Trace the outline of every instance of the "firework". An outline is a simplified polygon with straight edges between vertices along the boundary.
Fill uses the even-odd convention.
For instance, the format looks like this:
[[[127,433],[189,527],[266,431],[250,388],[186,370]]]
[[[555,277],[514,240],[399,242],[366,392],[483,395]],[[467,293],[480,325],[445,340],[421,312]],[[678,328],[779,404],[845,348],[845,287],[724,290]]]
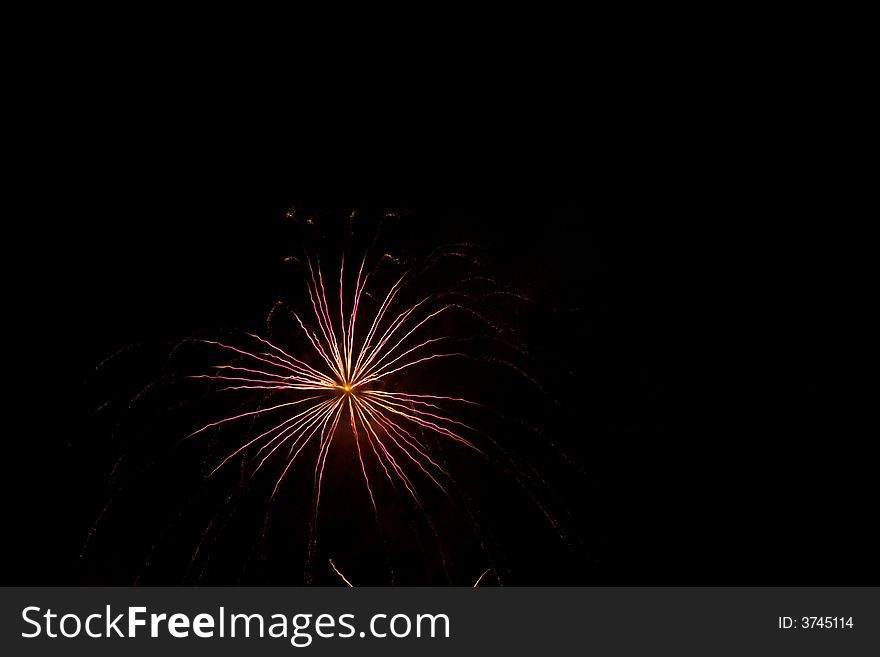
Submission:
[[[149,543],[143,562],[132,561],[136,584],[185,563],[185,581],[277,581],[304,565],[303,583],[456,582],[479,586],[509,578],[508,549],[537,526],[541,540],[570,543],[555,513],[562,506],[552,484],[529,459],[536,454],[542,466],[556,456],[541,423],[556,407],[532,373],[534,360],[516,328],[524,309],[538,308],[532,300],[497,281],[486,268],[485,251],[467,242],[447,243],[427,251],[380,243],[379,232],[338,234],[334,223],[322,233],[305,221],[300,242],[314,254],[326,238],[343,259],[286,256],[283,262],[300,266],[298,302],[276,301],[266,319],[266,330],[185,337],[169,347],[158,379],[130,379],[136,392],[100,417],[122,449],[110,480],[110,496],[86,538],[82,552],[84,561],[98,526],[136,522],[136,536]],[[107,513],[123,504],[155,498],[156,515]],[[164,345],[148,352],[151,369],[166,352]],[[207,386],[179,385],[182,379],[198,379]],[[208,475],[198,482],[187,476]]]
[[[250,448],[255,452],[255,474],[274,454],[285,454],[284,466],[271,493],[273,497],[308,444],[317,445],[317,456],[313,464],[315,514],[319,504],[327,457],[342,426],[349,426],[368,495],[377,514],[376,500],[367,464],[370,454],[392,485],[400,484],[420,506],[419,496],[410,473],[415,467],[443,491],[444,469],[432,458],[423,438],[428,434],[480,451],[464,434],[471,428],[454,418],[445,407],[454,404],[475,404],[460,397],[387,390],[385,384],[391,376],[430,361],[464,355],[442,348],[450,337],[428,333],[438,316],[455,306],[446,304],[430,312],[423,311],[431,297],[427,297],[398,311],[394,305],[406,277],[405,273],[389,288],[376,312],[367,317],[361,305],[371,275],[364,275],[365,258],[361,262],[353,289],[346,297],[344,257],[338,277],[338,296],[331,304],[320,263],[308,262],[307,285],[313,319],[311,325],[294,312],[294,316],[311,349],[314,365],[294,356],[264,338],[249,333],[258,347],[249,349],[214,341],[203,341],[236,354],[240,361],[234,365],[218,365],[215,373],[195,376],[224,383],[224,390],[257,390],[278,393],[287,399],[281,403],[226,417],[201,427],[194,435],[213,427],[264,414],[273,414],[278,418],[270,429],[247,439],[221,461],[211,474]]]

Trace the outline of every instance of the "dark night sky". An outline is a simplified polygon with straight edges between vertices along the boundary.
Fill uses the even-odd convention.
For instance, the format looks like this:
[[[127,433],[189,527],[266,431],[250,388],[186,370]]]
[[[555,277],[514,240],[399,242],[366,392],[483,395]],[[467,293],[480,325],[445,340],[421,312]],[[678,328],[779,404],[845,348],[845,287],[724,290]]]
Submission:
[[[559,128],[516,136],[514,120],[492,130],[490,137],[469,122],[472,137],[440,147],[446,136],[412,124],[420,139],[371,144],[321,137],[333,131],[307,130],[290,140],[223,120],[200,121],[198,111],[156,117],[144,111],[63,120],[32,156],[26,200],[6,227],[7,351],[15,370],[7,430],[4,584],[98,583],[77,566],[76,553],[103,499],[109,459],[81,433],[90,400],[82,383],[101,359],[128,344],[159,342],[218,326],[258,325],[279,292],[275,274],[285,247],[277,242],[282,215],[294,202],[335,211],[405,209],[424,242],[462,239],[486,244],[498,274],[566,316],[530,316],[521,328],[550,371],[563,378],[553,383],[570,415],[560,437],[582,465],[581,486],[569,485],[567,503],[574,511],[586,558],[570,581],[537,565],[523,573],[519,584],[707,585],[712,584],[860,584],[877,575],[868,538],[873,506],[864,501],[857,445],[838,432],[825,375],[828,364],[798,320],[814,294],[827,298],[809,253],[818,241],[806,225],[789,236],[801,274],[779,288],[761,283],[757,260],[778,257],[767,227],[738,221],[746,207],[720,177],[700,166],[701,150],[686,148],[651,123],[609,109],[586,128],[567,115]]]

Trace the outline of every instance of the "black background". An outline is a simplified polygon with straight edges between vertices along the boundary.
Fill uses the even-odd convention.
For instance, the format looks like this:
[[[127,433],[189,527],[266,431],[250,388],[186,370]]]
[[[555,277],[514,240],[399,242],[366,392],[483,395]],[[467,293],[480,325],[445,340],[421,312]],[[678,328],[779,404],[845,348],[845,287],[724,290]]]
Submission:
[[[871,539],[875,508],[869,499],[864,437],[847,428],[830,371],[836,358],[825,339],[826,305],[835,297],[821,266],[826,233],[811,220],[786,216],[786,204],[768,201],[781,183],[765,177],[761,158],[735,145],[737,135],[716,135],[709,124],[643,106],[644,97],[611,95],[595,106],[577,94],[545,96],[512,111],[506,103],[459,103],[438,93],[364,111],[355,100],[324,115],[260,98],[244,102],[182,91],[176,86],[146,95],[78,89],[82,104],[63,111],[38,102],[31,146],[23,150],[18,189],[5,229],[8,389],[5,469],[4,584],[103,583],[82,578],[76,557],[106,489],[101,463],[78,461],[82,417],[89,407],[81,385],[101,359],[132,342],[173,339],[204,328],[259,321],[274,301],[272,274],[281,250],[272,240],[285,211],[297,202],[336,211],[406,209],[413,222],[424,222],[425,239],[464,239],[487,243],[503,276],[575,311],[563,326],[578,346],[526,326],[537,348],[553,363],[567,361],[574,375],[562,385],[568,405],[584,413],[564,436],[585,467],[584,488],[568,502],[579,512],[589,562],[567,582],[556,573],[544,581],[539,567],[523,574],[519,584],[860,584],[877,573]],[[259,107],[282,109],[278,131],[265,125]]]

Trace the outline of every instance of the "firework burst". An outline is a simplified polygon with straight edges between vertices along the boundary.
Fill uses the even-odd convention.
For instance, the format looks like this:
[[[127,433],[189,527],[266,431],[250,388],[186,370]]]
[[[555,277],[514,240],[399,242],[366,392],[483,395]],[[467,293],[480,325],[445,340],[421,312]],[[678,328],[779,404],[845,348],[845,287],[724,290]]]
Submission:
[[[304,583],[455,582],[482,585],[511,577],[509,545],[520,546],[522,535],[570,544],[555,513],[564,507],[539,468],[556,456],[540,425],[553,402],[532,374],[534,360],[514,326],[537,307],[532,300],[502,285],[485,268],[484,250],[468,242],[451,242],[428,250],[390,234],[380,241],[381,222],[358,229],[330,223],[318,230],[311,218],[296,224],[304,252],[316,254],[331,248],[347,255],[334,261],[288,255],[283,262],[300,267],[302,290],[294,304],[276,300],[266,319],[266,330],[218,337],[216,330],[154,347],[120,352],[117,363],[151,368],[149,380],[127,374],[134,396],[115,382],[94,422],[120,446],[109,484],[110,495],[87,535],[81,555],[85,568],[101,566],[99,551],[123,535],[150,547],[132,553],[131,570],[137,583],[182,569],[184,581],[276,581],[290,578],[302,563]],[[183,379],[197,379],[208,386],[181,385]],[[117,511],[140,503],[139,513]]]
[[[270,429],[247,439],[224,458],[211,474],[250,448],[253,452],[254,474],[275,454],[284,454],[284,465],[272,493],[273,497],[308,444],[317,444],[317,456],[313,464],[315,515],[319,505],[327,457],[344,426],[349,427],[367,492],[375,512],[379,514],[366,460],[373,457],[392,486],[401,485],[420,507],[421,503],[411,473],[415,467],[446,494],[441,480],[448,475],[432,456],[423,438],[427,433],[481,452],[464,434],[471,428],[451,415],[446,406],[476,403],[459,397],[388,390],[385,384],[392,375],[428,362],[464,354],[442,348],[450,337],[429,333],[438,316],[455,306],[451,303],[426,313],[427,296],[411,306],[395,311],[395,301],[406,277],[405,273],[389,288],[376,312],[367,317],[361,305],[371,275],[363,275],[366,258],[362,259],[350,297],[346,298],[344,257],[338,277],[338,298],[328,292],[320,264],[308,260],[307,283],[313,321],[310,325],[294,312],[297,323],[310,346],[314,365],[294,356],[264,338],[249,333],[257,346],[249,349],[214,341],[203,341],[236,354],[240,363],[215,366],[216,373],[195,376],[224,383],[222,390],[256,390],[276,393],[287,398],[282,403],[222,418],[195,431],[193,436],[213,427],[264,414],[273,414],[278,418]]]

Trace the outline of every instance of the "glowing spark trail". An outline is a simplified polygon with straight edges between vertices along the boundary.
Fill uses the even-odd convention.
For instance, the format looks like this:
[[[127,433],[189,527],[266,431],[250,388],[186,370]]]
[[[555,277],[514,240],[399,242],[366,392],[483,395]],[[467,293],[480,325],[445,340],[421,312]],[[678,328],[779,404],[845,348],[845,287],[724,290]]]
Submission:
[[[353,585],[338,568],[332,559],[328,559],[330,565],[334,571],[343,581],[348,587],[353,588]]]
[[[491,568],[489,568],[484,571],[479,577],[473,585],[473,589],[474,588],[478,587],[481,582],[486,575],[491,571]]]
[[[261,390],[290,396],[287,402],[230,416],[206,425],[191,435],[234,421],[272,413],[284,415],[273,427],[246,441],[224,458],[211,474],[253,445],[259,460],[255,473],[274,454],[286,454],[283,469],[275,484],[272,496],[308,444],[318,446],[313,469],[315,491],[314,506],[316,515],[328,456],[340,426],[349,426],[372,507],[378,512],[367,462],[377,461],[389,482],[401,484],[420,505],[412,476],[415,468],[445,492],[440,480],[446,471],[430,456],[423,437],[426,433],[479,450],[461,434],[469,427],[447,415],[443,405],[473,402],[456,397],[391,391],[375,387],[397,373],[435,360],[462,355],[441,348],[448,336],[418,337],[440,315],[453,307],[447,305],[426,314],[422,309],[430,298],[425,298],[397,313],[393,309],[406,275],[400,277],[386,293],[374,315],[366,317],[362,305],[369,276],[364,274],[365,258],[359,268],[350,300],[346,301],[344,281],[345,264],[343,259],[339,274],[338,307],[331,307],[321,267],[308,261],[307,287],[314,323],[311,327],[299,315],[293,314],[321,366],[309,364],[259,336],[249,335],[260,346],[248,349],[212,341],[203,341],[237,354],[240,364],[215,366],[215,373],[194,377],[229,383],[223,390]]]

